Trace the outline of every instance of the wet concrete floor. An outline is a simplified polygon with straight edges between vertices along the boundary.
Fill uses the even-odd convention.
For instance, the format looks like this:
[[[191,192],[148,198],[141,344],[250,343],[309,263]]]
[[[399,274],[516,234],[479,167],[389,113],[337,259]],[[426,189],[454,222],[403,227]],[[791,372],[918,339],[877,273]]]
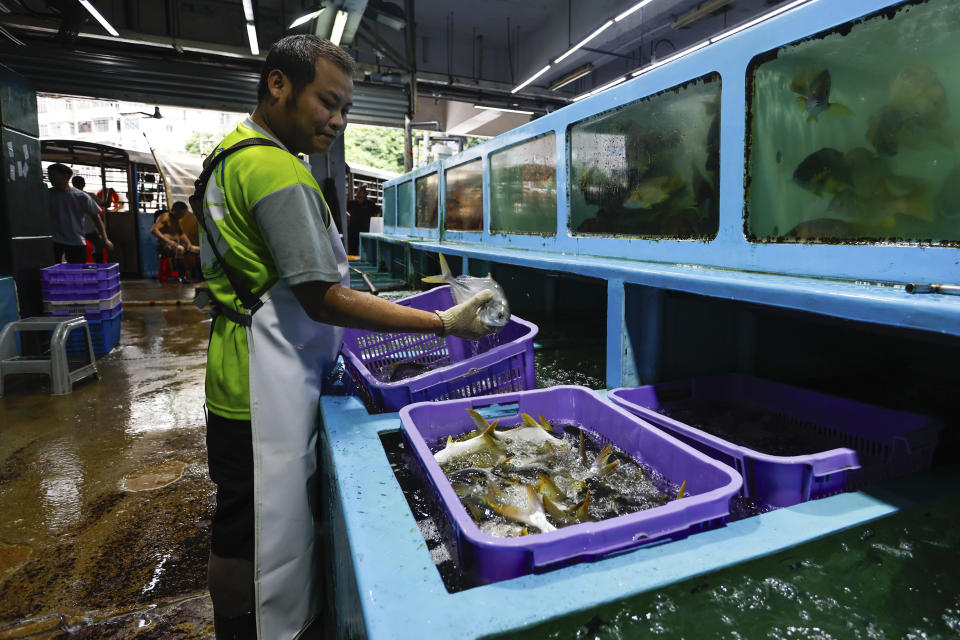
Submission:
[[[123,283],[124,310],[120,345],[97,362],[101,379],[78,383],[71,394],[53,397],[46,376],[8,376],[0,411],[0,638],[213,638],[212,611],[206,587],[206,561],[209,545],[209,525],[214,505],[214,486],[207,476],[203,400],[204,369],[209,320],[189,303],[175,306],[168,301],[192,299],[193,286],[169,282],[127,281]],[[136,304],[148,300],[165,301],[152,307]]]

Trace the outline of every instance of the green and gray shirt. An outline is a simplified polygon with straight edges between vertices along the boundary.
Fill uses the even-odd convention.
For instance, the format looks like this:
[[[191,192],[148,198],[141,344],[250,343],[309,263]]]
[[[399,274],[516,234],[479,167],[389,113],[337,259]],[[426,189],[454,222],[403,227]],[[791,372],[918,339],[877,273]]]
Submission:
[[[220,235],[217,246],[232,273],[244,281],[255,295],[261,296],[281,278],[290,285],[313,281],[340,283],[342,278],[337,259],[337,252],[332,243],[329,230],[333,223],[319,186],[307,167],[284,148],[253,146],[231,154],[214,172],[204,195],[207,224],[216,223]],[[250,420],[249,361],[246,329],[220,316],[215,321],[209,347],[206,375],[206,403],[209,410],[223,417],[240,420]],[[209,246],[209,238],[202,232],[201,253],[204,279],[217,300],[241,313],[245,311]],[[220,143],[215,153],[247,138],[260,137],[282,144],[248,117]]]

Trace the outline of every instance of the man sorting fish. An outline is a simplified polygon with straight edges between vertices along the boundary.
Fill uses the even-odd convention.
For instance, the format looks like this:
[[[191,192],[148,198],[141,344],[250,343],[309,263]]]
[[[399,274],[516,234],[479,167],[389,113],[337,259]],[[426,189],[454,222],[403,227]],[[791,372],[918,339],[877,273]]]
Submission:
[[[217,638],[262,638],[280,640],[298,637],[316,616],[314,500],[307,495],[316,473],[317,410],[322,380],[334,364],[345,327],[394,332],[429,333],[475,340],[501,329],[510,315],[506,308],[487,306],[498,294],[488,288],[477,288],[451,308],[433,313],[402,306],[350,289],[347,257],[318,183],[296,154],[325,154],[345,128],[352,101],[354,61],[344,50],[314,35],[292,35],[277,42],[266,55],[258,87],[257,109],[218,145],[198,183],[194,207],[203,223],[201,254],[203,273],[217,310],[210,339],[206,378],[207,439],[210,474],[217,486],[217,503],[212,528],[209,581]]]

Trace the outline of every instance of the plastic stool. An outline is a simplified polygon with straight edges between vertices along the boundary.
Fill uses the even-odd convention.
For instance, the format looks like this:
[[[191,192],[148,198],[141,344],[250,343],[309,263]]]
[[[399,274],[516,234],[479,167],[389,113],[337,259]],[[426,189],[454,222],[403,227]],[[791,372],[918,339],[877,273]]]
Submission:
[[[163,282],[170,278],[178,279],[182,274],[172,268],[172,258],[160,255],[159,258],[158,281]]]
[[[99,373],[96,367],[92,339],[86,319],[82,316],[61,317],[32,317],[8,323],[0,334],[0,396],[3,396],[3,380],[6,375],[18,373],[42,373],[48,375],[51,381],[51,395],[63,395],[71,393],[73,383],[92,375],[99,379]],[[52,331],[49,358],[19,355],[16,340],[16,333],[28,331]],[[82,329],[86,336],[89,362],[72,371],[69,367],[69,361],[66,351],[66,340],[71,331]]]

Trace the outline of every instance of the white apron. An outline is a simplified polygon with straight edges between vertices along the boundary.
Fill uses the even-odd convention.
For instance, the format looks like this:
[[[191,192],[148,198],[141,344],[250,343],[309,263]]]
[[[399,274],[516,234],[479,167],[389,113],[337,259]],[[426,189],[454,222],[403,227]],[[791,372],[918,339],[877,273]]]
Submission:
[[[247,329],[249,360],[250,403],[254,455],[255,547],[254,565],[257,608],[258,637],[264,640],[285,640],[297,637],[316,615],[317,594],[314,588],[315,554],[315,529],[308,492],[315,481],[318,403],[323,378],[332,368],[343,338],[343,329],[315,322],[308,317],[286,283],[277,282],[264,297],[264,305],[253,314],[252,326]],[[337,260],[342,286],[350,287],[347,257],[334,225],[328,232]]]

